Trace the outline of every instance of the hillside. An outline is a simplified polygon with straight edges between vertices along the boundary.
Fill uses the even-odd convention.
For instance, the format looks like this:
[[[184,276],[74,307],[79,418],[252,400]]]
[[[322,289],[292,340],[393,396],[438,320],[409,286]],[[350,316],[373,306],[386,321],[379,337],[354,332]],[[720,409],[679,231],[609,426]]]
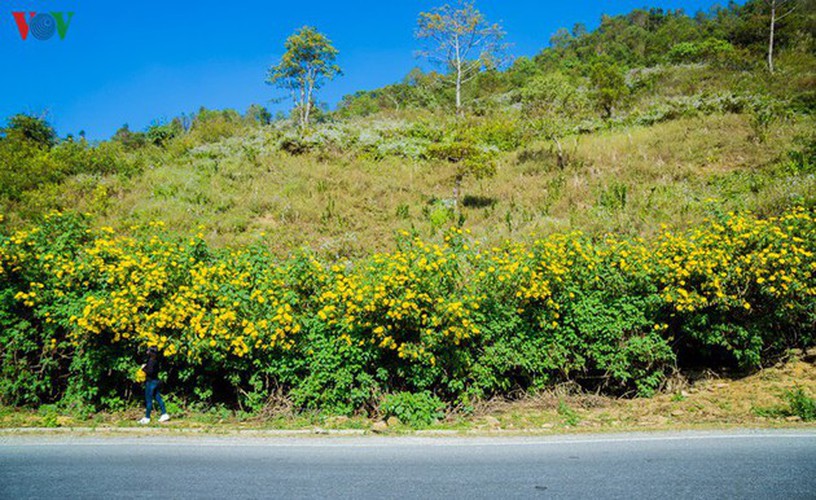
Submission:
[[[32,142],[15,146],[13,130],[0,144],[1,208],[6,217],[3,231],[18,228],[52,208],[93,213],[98,224],[125,230],[131,225],[161,219],[177,232],[203,235],[217,245],[252,242],[261,234],[280,256],[304,245],[333,257],[353,256],[393,247],[396,231],[413,229],[428,236],[455,220],[488,241],[577,229],[597,234],[609,231],[648,235],[663,224],[680,229],[698,223],[713,205],[769,214],[793,203],[809,205],[813,201],[814,107],[816,64],[813,48],[814,2],[806,2],[781,30],[774,75],[763,68],[759,7],[753,2],[691,18],[679,12],[652,10],[605,18],[597,31],[587,32],[579,26],[555,35],[552,46],[533,58],[519,58],[504,71],[487,71],[468,84],[470,116],[462,121],[450,114],[450,89],[439,82],[440,74],[413,71],[405,82],[346,97],[336,112],[322,113],[312,129],[302,134],[288,119],[272,121],[263,108],[254,106],[246,113],[205,110],[154,126],[144,133],[122,128],[112,140],[93,145],[75,137],[59,141],[45,129],[47,151]],[[486,151],[495,175],[464,178],[461,214],[452,211],[455,165],[434,158],[429,146],[459,141]],[[609,117],[604,110],[604,86],[621,86]],[[598,68],[622,78],[618,83],[593,81]]]
[[[329,151],[295,156],[279,151],[277,133],[256,128],[236,137],[193,148],[178,158],[158,162],[133,178],[75,176],[56,189],[54,208],[94,213],[97,224],[126,230],[130,225],[162,220],[174,232],[198,234],[217,244],[241,244],[261,238],[282,257],[303,245],[331,257],[351,257],[394,248],[396,232],[408,229],[430,238],[457,218],[444,202],[452,198],[451,170],[433,162],[391,157],[371,159],[367,153],[331,146]],[[768,215],[794,203],[811,203],[816,193],[813,171],[792,166],[788,153],[800,147],[793,138],[814,129],[811,117],[796,117],[774,125],[764,143],[753,141],[749,115],[719,114],[677,119],[649,126],[630,125],[564,139],[571,162],[560,170],[549,142],[533,138],[514,150],[498,154],[495,177],[465,181],[461,212],[462,224],[487,243],[580,229],[596,235],[606,232],[651,235],[663,224],[680,229],[698,224],[714,207],[723,210],[749,210]],[[331,129],[353,136],[375,127],[386,131],[408,126],[401,120],[344,123]],[[378,144],[387,148],[402,139],[385,139]]]
[[[464,87],[465,105],[458,113],[444,74],[414,70],[403,82],[345,97],[336,110],[319,110],[308,128],[254,105],[246,112],[204,110],[134,132],[125,125],[109,140],[91,144],[81,137],[60,138],[45,120],[21,114],[10,118],[0,140],[0,339],[4,346],[0,403],[19,405],[50,401],[96,408],[123,408],[133,399],[133,355],[150,343],[173,361],[167,378],[191,405],[223,403],[258,412],[278,405],[346,414],[405,404],[435,415],[441,407],[473,408],[475,402],[568,383],[609,395],[655,395],[677,371],[700,369],[751,371],[785,357],[789,349],[813,346],[816,315],[815,221],[816,185],[816,2],[808,0],[780,26],[774,72],[766,68],[761,0],[694,16],[652,9],[604,19],[597,31],[561,30],[538,55],[483,71]]]

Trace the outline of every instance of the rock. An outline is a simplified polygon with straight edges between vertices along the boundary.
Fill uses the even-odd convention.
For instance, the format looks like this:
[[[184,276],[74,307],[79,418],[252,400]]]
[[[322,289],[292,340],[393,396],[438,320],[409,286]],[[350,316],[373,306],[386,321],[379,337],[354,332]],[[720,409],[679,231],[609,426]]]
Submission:
[[[786,421],[791,422],[796,422],[801,421],[801,418],[798,416],[794,415],[792,416],[787,416],[785,419]]]
[[[805,354],[802,359],[806,362],[812,363],[816,363],[816,347],[813,347],[806,350]]]
[[[392,427],[397,425],[401,422],[400,421],[397,417],[393,416],[390,416],[386,421],[387,426]]]
[[[684,390],[683,389],[680,393],[682,397],[688,397],[690,393]]]
[[[671,412],[670,415],[674,417],[678,417],[686,414],[685,413],[683,410],[675,410]]]
[[[550,429],[554,427],[554,424],[550,423],[546,423],[539,426],[543,429]]]
[[[387,423],[383,421],[378,421],[371,425],[371,430],[376,433],[381,433],[386,431],[388,427]]]
[[[714,386],[717,388],[723,388],[727,387],[728,384],[724,383],[719,383]]]

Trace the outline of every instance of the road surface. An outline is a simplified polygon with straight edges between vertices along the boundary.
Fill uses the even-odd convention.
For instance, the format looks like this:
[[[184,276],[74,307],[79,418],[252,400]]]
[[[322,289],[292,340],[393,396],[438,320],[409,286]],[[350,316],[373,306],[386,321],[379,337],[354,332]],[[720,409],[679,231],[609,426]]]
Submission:
[[[785,430],[499,438],[385,438],[381,437],[263,438],[158,436],[142,437],[18,436],[0,435],[0,498],[374,498],[592,498],[805,498],[816,499],[816,430]]]

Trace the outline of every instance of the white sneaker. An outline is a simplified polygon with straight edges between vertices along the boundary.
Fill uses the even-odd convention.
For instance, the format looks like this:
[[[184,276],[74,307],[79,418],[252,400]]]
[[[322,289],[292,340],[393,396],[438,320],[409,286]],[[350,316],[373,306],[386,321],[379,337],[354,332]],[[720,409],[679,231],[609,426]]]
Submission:
[[[139,424],[145,425],[150,423],[151,419],[146,417],[145,417],[138,421]]]
[[[169,420],[170,420],[170,416],[166,413],[165,413],[161,415],[159,419],[159,422],[165,422]]]

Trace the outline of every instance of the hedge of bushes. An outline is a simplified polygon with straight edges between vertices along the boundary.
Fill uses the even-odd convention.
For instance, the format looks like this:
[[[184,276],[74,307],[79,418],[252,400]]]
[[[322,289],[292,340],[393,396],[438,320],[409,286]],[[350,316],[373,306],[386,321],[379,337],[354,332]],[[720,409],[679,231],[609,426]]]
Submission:
[[[48,402],[76,403],[98,408],[123,403],[136,389],[132,378],[146,344],[156,344],[163,353],[169,391],[190,401],[232,403],[256,411],[281,394],[299,407],[346,414],[375,408],[387,394],[420,394],[452,404],[468,404],[476,399],[572,381],[613,394],[652,394],[677,366],[755,368],[790,347],[813,345],[816,320],[816,219],[810,209],[796,208],[766,220],[749,214],[713,214],[707,224],[678,235],[667,230],[651,241],[611,236],[596,240],[577,232],[485,249],[461,229],[453,228],[436,244],[402,233],[397,251],[348,262],[324,262],[306,251],[278,261],[260,244],[234,249],[211,248],[200,238],[179,239],[166,233],[158,223],[132,228],[128,235],[93,227],[84,216],[52,213],[37,227],[0,239],[0,342],[3,346],[0,402],[12,405],[35,405]]]

